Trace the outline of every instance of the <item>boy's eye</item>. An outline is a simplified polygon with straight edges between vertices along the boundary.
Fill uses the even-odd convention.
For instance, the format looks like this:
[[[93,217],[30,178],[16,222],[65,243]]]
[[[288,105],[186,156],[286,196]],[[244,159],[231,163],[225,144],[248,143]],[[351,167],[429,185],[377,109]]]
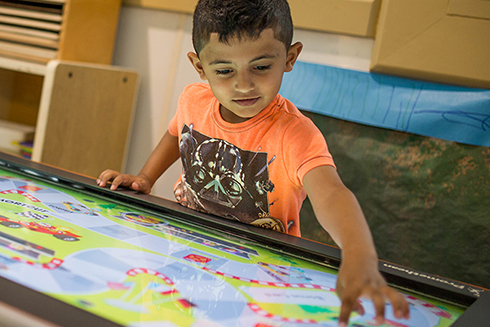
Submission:
[[[230,73],[232,71],[229,69],[225,69],[221,70],[216,70],[216,74],[219,75],[225,75]]]
[[[267,70],[271,68],[271,65],[265,65],[261,66],[257,66],[254,68],[260,71]]]

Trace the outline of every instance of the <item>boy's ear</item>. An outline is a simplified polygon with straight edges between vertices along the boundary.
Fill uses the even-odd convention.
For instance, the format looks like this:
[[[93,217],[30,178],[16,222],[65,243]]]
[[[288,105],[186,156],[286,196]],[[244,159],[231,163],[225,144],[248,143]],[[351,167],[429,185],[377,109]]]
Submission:
[[[289,72],[291,71],[303,48],[303,44],[301,42],[297,42],[290,46],[287,56],[287,60],[286,65],[285,72]]]
[[[196,53],[192,52],[188,52],[187,56],[190,61],[192,65],[195,69],[199,75],[202,80],[207,80],[206,75],[205,75],[201,60],[199,58]]]

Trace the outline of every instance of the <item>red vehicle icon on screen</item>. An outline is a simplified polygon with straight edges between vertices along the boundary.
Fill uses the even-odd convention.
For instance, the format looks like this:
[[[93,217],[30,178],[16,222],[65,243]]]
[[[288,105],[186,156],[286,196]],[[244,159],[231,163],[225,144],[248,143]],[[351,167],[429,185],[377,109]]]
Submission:
[[[69,231],[69,228],[63,227],[58,227],[42,222],[36,222],[14,221],[8,218],[0,215],[0,225],[10,228],[25,228],[32,231],[52,235],[56,238],[61,240],[70,242],[77,241],[82,237]]]

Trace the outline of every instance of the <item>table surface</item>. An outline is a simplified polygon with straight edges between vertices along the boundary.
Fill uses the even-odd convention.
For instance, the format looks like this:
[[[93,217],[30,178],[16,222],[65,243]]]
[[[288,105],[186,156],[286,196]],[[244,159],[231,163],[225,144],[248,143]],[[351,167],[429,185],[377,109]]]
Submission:
[[[170,326],[197,326],[205,324],[232,326],[239,322],[244,326],[335,325],[339,304],[335,291],[336,272],[340,262],[339,250],[322,244],[190,211],[173,202],[152,196],[126,191],[113,192],[97,187],[92,179],[0,153],[0,283],[1,288],[0,301],[58,325],[85,326],[89,324],[100,326],[128,325],[135,322],[166,323]],[[479,326],[478,321],[488,321],[490,292],[480,288],[380,261],[380,269],[390,283],[401,289],[411,306],[411,320],[396,320],[387,307],[387,320],[393,326]],[[352,314],[351,323],[356,326],[371,326],[374,313],[370,302],[363,300],[367,313],[363,316]]]

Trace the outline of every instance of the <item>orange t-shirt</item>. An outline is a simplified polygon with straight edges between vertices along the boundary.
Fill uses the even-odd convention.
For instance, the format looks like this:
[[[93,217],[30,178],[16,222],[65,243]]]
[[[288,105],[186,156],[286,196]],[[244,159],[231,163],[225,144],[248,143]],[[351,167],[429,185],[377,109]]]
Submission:
[[[299,213],[306,194],[301,181],[308,171],[322,165],[335,166],[323,136],[310,119],[304,116],[291,102],[279,95],[264,109],[256,116],[242,123],[228,123],[221,118],[218,102],[207,83],[196,83],[187,86],[180,97],[177,112],[169,124],[169,133],[179,138],[183,172],[174,189],[177,200],[183,205],[216,215],[300,236]]]

